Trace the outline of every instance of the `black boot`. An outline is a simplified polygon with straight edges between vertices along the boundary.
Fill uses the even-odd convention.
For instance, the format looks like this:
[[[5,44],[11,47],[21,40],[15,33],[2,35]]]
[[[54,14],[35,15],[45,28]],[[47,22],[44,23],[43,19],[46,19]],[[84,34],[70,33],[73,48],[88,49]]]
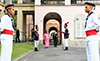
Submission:
[[[38,51],[38,49],[36,47],[34,51]]]
[[[64,50],[64,51],[67,50],[68,50],[68,48],[67,46]]]

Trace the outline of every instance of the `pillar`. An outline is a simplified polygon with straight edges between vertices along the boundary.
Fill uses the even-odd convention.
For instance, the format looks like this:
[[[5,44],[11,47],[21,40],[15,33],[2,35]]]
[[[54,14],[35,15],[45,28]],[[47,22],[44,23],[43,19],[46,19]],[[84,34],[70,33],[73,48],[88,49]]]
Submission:
[[[12,4],[12,0],[5,0],[5,5]]]
[[[18,0],[18,4],[22,4],[23,2],[23,0]]]
[[[22,10],[18,10],[17,13],[17,27],[19,28],[20,34],[20,39],[22,42],[23,38],[23,14]]]
[[[40,39],[39,40],[39,44],[43,45],[43,20],[39,20],[41,21],[38,21],[39,31],[39,35]]]
[[[35,5],[41,5],[41,0],[35,0]]]
[[[62,31],[65,31],[64,27],[65,23],[64,19],[62,22]],[[64,35],[62,33],[62,40],[64,40]]]
[[[71,5],[71,0],[65,0],[65,5]]]
[[[23,41],[26,41],[26,15],[23,15]]]
[[[0,0],[3,4],[4,2],[4,0]]]

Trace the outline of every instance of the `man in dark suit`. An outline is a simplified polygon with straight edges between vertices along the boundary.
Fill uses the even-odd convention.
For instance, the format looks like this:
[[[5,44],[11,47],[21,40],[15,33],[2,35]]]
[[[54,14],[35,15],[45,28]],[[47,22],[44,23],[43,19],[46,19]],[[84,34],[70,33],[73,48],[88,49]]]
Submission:
[[[57,40],[58,36],[54,31],[53,37],[54,41],[54,47],[58,47],[57,46],[58,38]]]
[[[17,42],[17,38],[19,43],[20,43],[20,38],[19,40],[20,32],[18,28],[16,28],[16,44]]]

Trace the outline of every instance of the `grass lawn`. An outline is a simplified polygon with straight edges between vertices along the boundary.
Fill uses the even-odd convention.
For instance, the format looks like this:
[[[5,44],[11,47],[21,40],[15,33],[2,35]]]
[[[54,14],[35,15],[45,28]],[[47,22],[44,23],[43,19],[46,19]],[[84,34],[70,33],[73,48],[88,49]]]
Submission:
[[[24,43],[14,43],[13,45],[12,58],[10,59],[14,60],[13,59],[18,57],[32,50],[34,50],[35,46],[34,48],[34,44]],[[1,54],[1,44],[0,46],[0,56]],[[39,47],[41,46],[40,44]]]
[[[14,43],[13,45],[12,58],[12,59],[17,58],[17,57],[22,55],[34,49],[34,45],[33,44],[25,43]]]
[[[17,58],[18,57],[34,49],[34,45],[33,44],[25,43],[14,43],[13,45],[12,58],[11,59]],[[1,44],[0,46],[0,55],[1,53]]]

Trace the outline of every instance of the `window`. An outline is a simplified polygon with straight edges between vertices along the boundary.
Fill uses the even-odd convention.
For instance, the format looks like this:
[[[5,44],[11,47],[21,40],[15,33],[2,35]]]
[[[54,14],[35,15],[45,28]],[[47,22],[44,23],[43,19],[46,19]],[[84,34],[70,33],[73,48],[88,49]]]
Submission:
[[[59,5],[64,5],[65,4],[65,0],[41,0],[41,4],[45,4],[48,5],[46,4],[51,5],[53,4],[54,5],[61,4]]]
[[[82,14],[78,15],[75,19],[75,37],[79,38],[82,37],[80,38],[85,37],[85,28],[84,30],[85,22],[85,16]]]
[[[34,1],[36,0],[23,0],[23,3],[26,4],[34,4]]]
[[[18,0],[12,0],[12,3],[16,4]]]
[[[97,4],[100,4],[100,0],[71,0],[71,4],[84,4],[85,2],[89,2]]]

